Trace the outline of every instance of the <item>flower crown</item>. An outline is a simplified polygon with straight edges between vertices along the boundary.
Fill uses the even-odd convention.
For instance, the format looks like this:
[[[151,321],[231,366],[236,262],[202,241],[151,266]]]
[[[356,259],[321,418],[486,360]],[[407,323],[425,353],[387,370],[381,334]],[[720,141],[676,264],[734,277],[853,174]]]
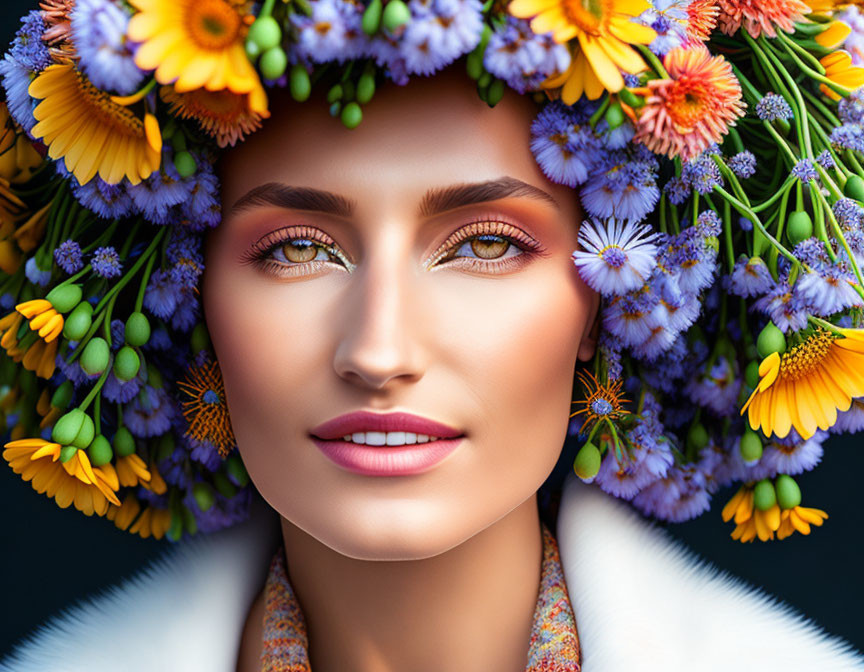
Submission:
[[[511,0],[269,0],[45,0],[27,16],[0,65],[5,101],[0,107],[0,321],[0,417],[10,435],[2,454],[13,470],[60,506],[106,517],[122,530],[170,540],[231,525],[247,516],[251,485],[235,447],[221,377],[200,313],[197,287],[202,270],[201,233],[220,223],[219,185],[212,166],[220,148],[236,144],[268,118],[267,87],[287,87],[296,101],[308,100],[313,87],[325,90],[329,113],[355,128],[378,86],[436,72],[460,58],[484,102],[496,105],[507,86],[544,104],[531,127],[531,149],[548,179],[577,189],[587,214],[572,259],[582,278],[603,297],[601,346],[589,367],[578,375],[585,392],[571,417],[571,431],[583,441],[573,464],[577,475],[659,519],[682,522],[706,511],[720,486],[742,484],[721,512],[740,541],[779,539],[823,524],[825,511],[804,507],[796,476],[817,466],[827,434],[864,428],[864,92],[864,69],[857,66],[864,29],[856,8],[831,0]]]

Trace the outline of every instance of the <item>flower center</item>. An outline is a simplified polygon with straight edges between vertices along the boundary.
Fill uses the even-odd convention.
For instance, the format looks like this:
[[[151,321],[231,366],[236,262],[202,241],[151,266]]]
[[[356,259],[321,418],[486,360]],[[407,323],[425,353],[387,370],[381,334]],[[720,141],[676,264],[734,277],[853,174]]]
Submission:
[[[569,22],[590,35],[597,36],[601,34],[603,28],[613,9],[614,0],[563,0],[561,7],[565,16]]]
[[[826,330],[819,328],[804,341],[782,355],[780,366],[780,376],[792,381],[797,380],[809,374],[822,362],[829,352],[834,336]]]
[[[619,246],[608,246],[602,250],[600,256],[606,264],[614,268],[619,268],[623,266],[628,258],[626,254]]]
[[[203,401],[208,404],[216,404],[220,403],[220,395],[215,391],[211,389],[206,390],[202,396]]]
[[[592,413],[598,416],[605,416],[610,414],[614,409],[613,405],[609,401],[604,398],[598,398],[593,401],[590,406]]]
[[[142,121],[137,117],[126,107],[112,102],[108,95],[94,86],[89,80],[76,70],[75,74],[77,85],[82,96],[90,105],[94,113],[99,116],[101,121],[112,126],[117,127],[122,131],[135,136],[143,137],[144,131]]]
[[[186,12],[186,24],[189,34],[194,42],[201,48],[209,50],[221,50],[238,41],[242,25],[242,18],[235,8],[223,0],[195,0],[187,3]]]

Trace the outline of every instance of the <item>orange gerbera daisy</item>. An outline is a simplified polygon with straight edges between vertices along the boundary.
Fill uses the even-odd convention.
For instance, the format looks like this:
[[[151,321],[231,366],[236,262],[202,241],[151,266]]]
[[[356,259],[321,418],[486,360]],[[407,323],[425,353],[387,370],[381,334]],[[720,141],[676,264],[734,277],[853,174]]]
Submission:
[[[639,110],[635,140],[647,146],[652,152],[665,154],[672,158],[679,156],[685,161],[695,157],[711,144],[720,142],[723,136],[738,117],[743,116],[745,108],[740,84],[734,75],[730,64],[721,56],[712,56],[704,46],[672,49],[663,59],[670,78],[650,80],[645,87],[633,90],[646,96],[646,104]]]
[[[227,90],[213,91],[198,89],[185,93],[178,93],[171,87],[162,87],[160,95],[164,101],[170,104],[170,113],[175,116],[195,119],[203,131],[215,138],[219,147],[233,146],[247,135],[260,128],[262,119],[270,116],[267,106],[266,92],[259,84],[250,94],[236,94]]]
[[[61,444],[34,438],[26,438],[5,443],[3,457],[10,465],[15,473],[20,474],[25,481],[30,481],[36,491],[54,499],[60,508],[66,508],[71,504],[87,515],[103,515],[107,512],[109,503],[120,505],[115,493],[119,486],[116,472],[110,463],[93,468],[85,451],[79,450],[66,462],[59,462]]]
[[[578,371],[577,375],[585,388],[585,398],[572,402],[583,406],[571,414],[570,417],[585,414],[585,419],[579,431],[584,432],[589,426],[593,426],[603,420],[616,421],[626,413],[623,404],[630,402],[621,395],[623,383],[621,379],[615,380],[601,384],[593,373],[585,373]]]
[[[43,140],[48,147],[48,154],[53,159],[64,158],[66,167],[81,184],[87,183],[97,174],[108,183],[117,183],[125,176],[135,185],[159,168],[161,156],[161,134],[155,117],[147,112],[143,121],[137,117],[126,107],[117,103],[109,96],[92,85],[87,78],[70,65],[53,64],[46,69],[30,83],[29,92],[32,97],[42,100],[32,113],[38,122],[31,131],[34,136]]]
[[[687,7],[687,27],[686,32],[688,37],[691,42],[704,42],[708,40],[711,33],[716,27],[719,9],[715,0],[693,0]]]
[[[635,75],[646,69],[643,59],[630,45],[635,44],[649,44],[656,36],[656,31],[646,26],[633,22],[633,18],[651,7],[647,0],[513,0],[508,8],[512,15],[521,18],[533,17],[530,28],[537,34],[552,33],[555,41],[561,43],[574,40],[572,63],[565,73],[544,83],[544,88],[556,88],[562,86],[561,98],[567,105],[575,103],[584,93],[590,99],[598,99],[605,89],[615,93],[623,88],[624,82],[621,70]]]
[[[250,93],[260,85],[258,75],[245,53],[244,40],[249,24],[254,18],[249,12],[252,3],[243,0],[130,0],[130,4],[139,11],[130,20],[127,33],[131,40],[143,43],[136,52],[135,63],[144,70],[155,70],[156,80],[162,84],[172,84],[179,93],[201,88],[213,91],[227,88],[235,93]]]
[[[761,428],[766,436],[775,435],[783,439],[793,426],[804,440],[810,438],[818,427],[826,431],[836,422],[837,410],[849,410],[853,397],[864,396],[864,329],[837,329],[842,337],[820,327],[815,330],[802,342],[781,356],[775,352],[764,359],[759,366],[760,382],[742,409],[741,414],[748,412],[750,426],[755,430]]]
[[[223,378],[217,360],[211,359],[199,366],[189,368],[185,380],[177,381],[178,386],[188,398],[182,402],[184,416],[189,424],[186,435],[200,442],[208,442],[216,447],[221,457],[226,457],[234,447],[236,442],[231,424],[227,405]]]
[[[769,37],[776,37],[778,28],[790,33],[795,32],[794,22],[804,20],[804,15],[810,12],[810,8],[801,0],[718,0],[719,11],[718,22],[721,31],[730,36],[743,26],[752,38],[756,38],[763,34]]]

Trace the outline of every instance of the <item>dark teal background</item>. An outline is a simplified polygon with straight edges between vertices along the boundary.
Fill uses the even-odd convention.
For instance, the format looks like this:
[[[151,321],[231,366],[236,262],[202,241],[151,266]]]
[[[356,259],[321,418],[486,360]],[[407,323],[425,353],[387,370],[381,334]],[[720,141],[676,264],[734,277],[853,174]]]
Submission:
[[[788,602],[830,632],[842,636],[864,651],[864,581],[861,570],[864,527],[864,446],[859,434],[829,440],[821,466],[799,479],[804,495],[804,504],[826,509],[831,516],[822,528],[815,528],[808,538],[797,534],[781,542],[741,544],[728,537],[734,525],[721,523],[720,510],[735,490],[722,491],[715,499],[711,511],[689,523],[668,526],[671,532],[718,566],[745,579]],[[121,579],[164,551],[169,542],[148,541],[118,530],[108,521],[99,517],[88,518],[72,508],[62,510],[46,497],[36,493],[0,459],[0,606],[0,656],[8,652],[15,641],[64,607]],[[4,0],[0,5],[0,44],[4,49],[17,27],[18,17],[38,4],[19,0]],[[702,608],[712,610],[708,602]]]

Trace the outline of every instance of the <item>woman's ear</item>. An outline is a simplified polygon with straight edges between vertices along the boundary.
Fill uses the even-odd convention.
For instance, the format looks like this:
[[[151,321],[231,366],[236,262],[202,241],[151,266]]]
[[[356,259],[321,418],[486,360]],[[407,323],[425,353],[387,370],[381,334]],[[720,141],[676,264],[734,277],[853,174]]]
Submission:
[[[586,329],[581,340],[577,354],[577,360],[585,362],[590,361],[593,357],[596,349],[600,331],[600,294],[592,291],[591,296],[590,320]]]

